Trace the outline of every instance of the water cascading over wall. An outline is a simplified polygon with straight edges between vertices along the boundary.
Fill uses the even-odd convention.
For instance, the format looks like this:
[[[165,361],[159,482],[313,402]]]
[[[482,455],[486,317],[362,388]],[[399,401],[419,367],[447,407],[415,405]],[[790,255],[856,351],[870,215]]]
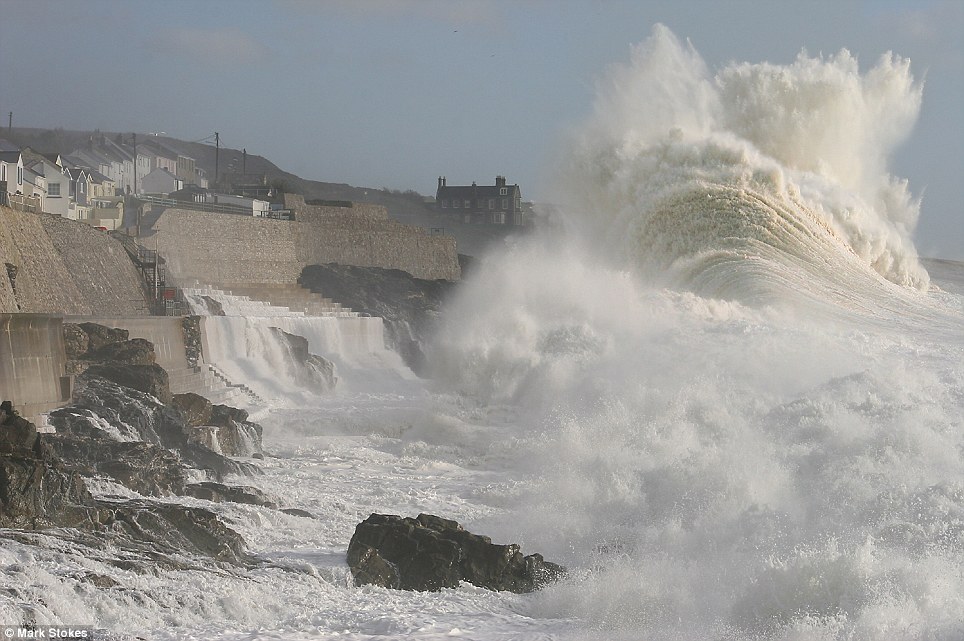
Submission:
[[[250,301],[215,290],[186,290],[187,298],[198,311],[206,314],[207,307],[201,300],[203,295],[217,301],[225,315],[201,317],[203,362],[213,366],[234,383],[243,383],[265,399],[280,399],[297,403],[318,395],[394,389],[403,381],[413,381],[418,379],[404,364],[398,354],[385,348],[384,330],[381,318],[360,316],[348,313],[338,316],[309,316],[283,308]],[[304,353],[291,345],[298,342],[298,336],[306,341]],[[326,381],[325,363],[330,363],[332,377]]]

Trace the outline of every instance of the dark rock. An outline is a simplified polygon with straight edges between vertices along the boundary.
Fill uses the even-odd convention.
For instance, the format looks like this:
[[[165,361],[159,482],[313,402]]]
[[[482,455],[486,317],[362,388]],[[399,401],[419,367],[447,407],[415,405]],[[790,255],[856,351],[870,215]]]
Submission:
[[[76,326],[88,336],[89,350],[96,350],[108,344],[120,342],[128,340],[129,334],[128,330],[117,328],[112,328],[94,323],[86,322]]]
[[[385,322],[387,346],[396,350],[411,369],[421,377],[427,374],[426,359],[423,348],[435,329],[442,304],[457,283],[453,281],[418,279],[401,270],[331,264],[306,266],[298,280],[301,285],[363,314],[381,317]]]
[[[277,504],[273,501],[263,492],[256,488],[248,486],[229,486],[219,483],[207,482],[187,485],[184,492],[185,495],[214,502],[231,502],[254,505],[272,508],[276,508]]]
[[[82,356],[86,360],[108,363],[112,365],[150,365],[155,364],[156,358],[154,347],[150,341],[140,338],[135,338],[124,341],[106,344],[96,349],[89,350]]]
[[[491,590],[506,590],[518,593],[530,592],[564,575],[565,569],[555,564],[546,562],[539,553],[523,557],[517,544],[496,545],[487,537],[466,532],[457,522],[422,513],[415,519],[391,515],[373,514],[357,526],[348,548],[348,561],[357,585],[368,583],[410,590],[437,590],[447,587],[457,587],[461,579]]]
[[[25,453],[34,451],[37,444],[37,430],[35,425],[17,414],[9,401],[4,401],[0,409],[0,454]]]
[[[124,501],[118,503],[100,500],[92,502],[90,527],[97,530],[118,534],[125,538],[151,543],[155,549],[170,555],[199,554],[212,557],[217,560],[240,564],[248,561],[243,538],[209,510],[167,503],[158,503],[141,500]]]
[[[381,557],[375,548],[361,545],[356,552],[356,557],[351,569],[356,585],[375,585],[395,589],[417,589],[415,588],[406,588],[402,586],[397,566]]]
[[[187,424],[192,427],[198,427],[204,425],[210,425],[212,416],[212,403],[204,397],[194,393],[174,394],[172,401],[173,406],[180,410],[184,416]]]
[[[155,396],[162,404],[170,404],[172,397],[170,390],[168,373],[163,368],[155,363],[148,365],[99,364],[90,366],[83,375],[94,376]]]
[[[279,511],[292,516],[307,518],[316,518],[309,512],[301,509],[295,508],[284,508]]]

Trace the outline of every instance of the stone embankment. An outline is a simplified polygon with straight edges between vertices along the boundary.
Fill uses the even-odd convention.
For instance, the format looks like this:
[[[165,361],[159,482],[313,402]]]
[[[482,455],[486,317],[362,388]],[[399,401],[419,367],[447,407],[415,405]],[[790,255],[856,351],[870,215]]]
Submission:
[[[426,229],[402,224],[389,219],[384,208],[356,204],[351,207],[316,206],[304,204],[303,199],[288,195],[286,204],[295,211],[295,220],[281,220],[192,211],[174,208],[165,210],[153,225],[159,251],[166,259],[169,272],[184,286],[193,281],[211,285],[228,283],[263,284],[290,284],[296,282],[304,267],[314,264],[333,263],[399,269],[423,279],[459,280],[460,272],[455,241],[451,236],[429,234]]]
[[[120,244],[105,233],[82,223],[47,214],[26,213],[0,207],[0,279],[0,313],[40,313],[84,315],[97,314],[128,316],[145,316],[148,310],[143,287],[136,269]]]

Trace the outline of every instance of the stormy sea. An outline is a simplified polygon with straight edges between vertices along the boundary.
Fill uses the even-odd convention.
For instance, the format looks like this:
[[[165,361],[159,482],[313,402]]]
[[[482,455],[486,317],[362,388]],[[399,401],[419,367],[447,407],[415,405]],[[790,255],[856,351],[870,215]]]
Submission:
[[[396,639],[899,640],[950,641],[964,639],[964,263],[918,259],[911,237],[922,205],[906,182],[888,173],[888,158],[912,132],[923,97],[908,60],[889,54],[863,69],[847,51],[823,58],[800,54],[792,64],[736,63],[711,71],[693,47],[660,26],[600,79],[592,114],[568,141],[555,173],[566,203],[560,224],[485,255],[444,306],[438,332],[425,347],[429,376],[417,377],[384,345],[379,320],[366,319],[347,332],[324,319],[288,318],[243,309],[224,296],[214,359],[266,401],[253,418],[264,426],[263,475],[242,479],[312,518],[259,506],[170,497],[208,507],[245,538],[250,553],[267,563],[234,571],[202,564],[134,573],[109,562],[110,549],[94,558],[48,534],[31,543],[3,540],[1,560],[0,621],[20,621],[27,610],[38,624],[87,625],[127,639]],[[404,515],[435,514],[568,567],[567,577],[529,595],[495,592],[467,584],[433,593],[354,585],[344,556],[355,526],[372,512]],[[338,384],[325,394],[310,394],[285,376],[283,358],[257,346],[269,325],[308,338],[310,351],[333,361]],[[86,571],[111,578],[109,589],[70,579]],[[132,493],[105,481],[89,483],[95,494]]]

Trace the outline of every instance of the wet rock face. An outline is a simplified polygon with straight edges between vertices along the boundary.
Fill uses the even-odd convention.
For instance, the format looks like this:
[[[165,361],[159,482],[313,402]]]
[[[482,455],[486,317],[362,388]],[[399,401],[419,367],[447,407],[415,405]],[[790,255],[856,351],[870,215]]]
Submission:
[[[490,590],[504,590],[520,593],[531,592],[563,576],[566,570],[558,565],[544,560],[538,553],[523,557],[517,544],[501,545],[493,544],[489,538],[467,532],[457,522],[422,513],[415,519],[391,515],[374,514],[357,526],[348,548],[348,562],[357,585],[372,584],[408,590],[431,591],[458,586],[461,579]]]
[[[280,344],[284,346],[288,353],[286,361],[289,376],[298,381],[310,389],[321,391],[328,391],[334,388],[336,384],[336,380],[334,363],[323,357],[309,353],[308,340],[304,337],[288,333],[278,328],[271,327],[270,331],[278,338]]]
[[[168,373],[158,364],[143,365],[112,364],[99,364],[90,366],[85,373],[88,377],[95,377],[111,381],[119,385],[152,395],[165,405],[172,403]]]
[[[422,376],[427,374],[423,347],[434,331],[442,304],[457,283],[453,281],[418,279],[401,270],[331,264],[306,266],[299,279],[299,283],[309,289],[361,313],[384,318],[387,345],[396,350],[415,373]]]

